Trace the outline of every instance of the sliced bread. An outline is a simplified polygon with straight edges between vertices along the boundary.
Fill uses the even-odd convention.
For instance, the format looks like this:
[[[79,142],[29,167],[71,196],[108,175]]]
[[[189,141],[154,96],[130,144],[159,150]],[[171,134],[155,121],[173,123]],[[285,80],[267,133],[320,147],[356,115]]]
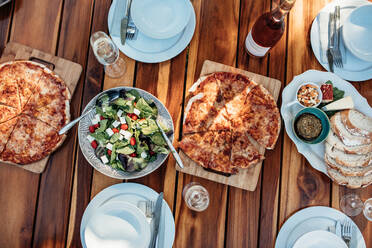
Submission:
[[[364,136],[369,138],[372,139],[372,118],[367,116],[360,112],[354,109],[349,109],[351,110],[345,110],[341,112],[341,118],[342,122],[347,130],[352,134],[358,136]]]
[[[372,173],[372,165],[371,165],[364,167],[349,167],[339,164],[332,158],[325,154],[325,161],[329,167],[336,170],[340,173],[345,176],[366,176]]]
[[[372,143],[370,144],[363,145],[357,146],[346,146],[338,137],[333,130],[331,130],[326,140],[326,142],[337,149],[346,152],[344,153],[355,154],[367,154],[372,153]]]
[[[325,152],[329,157],[333,159],[339,164],[349,167],[360,167],[367,166],[371,163],[372,155],[372,154],[361,155],[357,154],[348,154],[331,146],[330,144],[326,142],[325,145]]]
[[[345,185],[346,187],[354,189],[369,186],[372,182],[372,173],[367,176],[345,176],[343,175],[338,171],[329,167],[328,166],[327,172],[331,179],[337,183],[341,185]]]
[[[371,144],[372,142],[370,138],[362,136],[357,136],[352,134],[346,129],[341,120],[341,114],[342,113],[338,112],[331,118],[331,125],[332,129],[340,139],[347,146],[358,146],[367,144]]]

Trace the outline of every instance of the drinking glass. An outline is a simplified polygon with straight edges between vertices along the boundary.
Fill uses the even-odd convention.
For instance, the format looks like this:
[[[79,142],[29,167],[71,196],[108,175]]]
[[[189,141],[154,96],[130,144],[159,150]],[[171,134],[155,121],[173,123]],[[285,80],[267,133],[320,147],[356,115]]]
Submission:
[[[117,47],[108,35],[101,31],[99,31],[92,34],[90,38],[90,43],[92,47],[94,53],[98,61],[104,66],[106,75],[112,78],[119,78],[124,74],[126,66],[125,65],[125,61],[119,57],[119,51]]]
[[[341,211],[342,210],[346,215],[351,216],[356,216],[360,214],[362,212],[363,208],[363,203],[359,196],[355,194],[352,193],[344,195],[341,199],[340,204]]]
[[[194,182],[192,182],[185,186],[182,194],[188,208],[192,210],[200,212],[206,210],[209,205],[209,196],[208,192],[203,186],[198,183]]]
[[[370,221],[372,221],[372,198],[367,199],[364,203],[364,207],[363,212],[365,217]]]

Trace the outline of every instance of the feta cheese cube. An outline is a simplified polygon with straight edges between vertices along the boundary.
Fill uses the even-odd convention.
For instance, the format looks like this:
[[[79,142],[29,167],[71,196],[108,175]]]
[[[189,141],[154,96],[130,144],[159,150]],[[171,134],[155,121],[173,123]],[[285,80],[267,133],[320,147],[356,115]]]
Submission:
[[[126,122],[126,121],[125,117],[119,117],[120,121],[121,124],[125,124]]]
[[[120,124],[121,123],[115,120],[112,124],[116,129]]]
[[[130,140],[131,136],[132,138],[132,133],[129,132],[124,130],[120,130],[120,134],[122,134],[123,135],[125,139]]]
[[[120,117],[122,116],[123,112],[120,108],[117,113],[117,116]]]
[[[119,139],[119,140],[123,140],[124,138],[124,136],[120,134]]]
[[[107,128],[109,129],[106,129],[106,133],[111,137],[114,133],[111,128]]]
[[[102,111],[105,112],[106,112],[106,107],[102,107]]]
[[[105,164],[107,164],[109,161],[107,157],[105,156],[107,155],[105,155],[101,157],[101,161]]]
[[[94,117],[91,121],[93,125],[95,125],[99,123],[100,119],[95,118]]]
[[[93,136],[89,135],[88,134],[87,139],[90,141],[88,142],[93,142],[95,139]]]
[[[141,154],[141,158],[146,158],[147,156],[147,154],[144,150]]]
[[[134,107],[133,113],[137,115],[138,117],[140,114],[140,110],[139,110],[135,108]]]
[[[96,114],[94,118],[98,120],[100,120],[101,115],[100,114]]]
[[[112,150],[113,150],[113,145],[110,143],[109,142],[106,146],[107,149]]]

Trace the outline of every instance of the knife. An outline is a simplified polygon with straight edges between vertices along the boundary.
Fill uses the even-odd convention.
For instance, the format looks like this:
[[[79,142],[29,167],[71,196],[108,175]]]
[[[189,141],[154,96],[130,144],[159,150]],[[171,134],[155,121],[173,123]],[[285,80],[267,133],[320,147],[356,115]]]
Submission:
[[[158,235],[160,222],[161,218],[162,209],[163,197],[163,192],[161,192],[158,197],[155,206],[154,217],[152,221],[153,223],[154,228],[151,239],[150,243],[149,248],[155,248],[156,246],[156,240]]]
[[[328,30],[328,44],[327,53],[326,53],[329,66],[329,70],[332,72],[334,72],[334,66],[332,50],[334,49],[334,41],[333,37],[334,33],[334,13],[331,12],[329,15]]]
[[[339,220],[336,222],[336,226],[335,229],[336,227],[335,233],[338,237],[342,238],[341,228],[342,228],[341,226],[341,222]]]
[[[123,45],[125,45],[125,43],[127,35],[127,30],[129,22],[129,17],[130,11],[132,0],[127,0],[126,12],[124,17],[122,18],[121,23],[120,31],[121,43]]]
[[[157,120],[155,120],[157,125],[160,130],[163,137],[171,151],[177,163],[180,167],[180,168],[184,168],[183,162],[182,161],[179,155],[174,147],[172,143],[167,136],[161,127]]]

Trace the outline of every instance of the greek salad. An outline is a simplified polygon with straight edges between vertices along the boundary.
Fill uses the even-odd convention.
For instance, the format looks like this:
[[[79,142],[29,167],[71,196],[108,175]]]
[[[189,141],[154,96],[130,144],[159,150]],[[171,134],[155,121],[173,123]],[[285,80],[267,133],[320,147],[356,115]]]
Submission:
[[[131,172],[144,169],[149,163],[155,161],[159,154],[168,154],[169,152],[164,139],[155,121],[158,114],[158,110],[154,102],[142,98],[136,90],[128,90],[130,91],[120,90],[120,97],[110,104],[109,99],[109,95],[102,95],[96,106],[96,115],[92,120],[92,124],[89,128],[89,134],[87,137],[97,156],[103,163],[111,166],[112,168],[124,171]],[[159,122],[161,127],[168,136],[172,131],[161,122]]]

